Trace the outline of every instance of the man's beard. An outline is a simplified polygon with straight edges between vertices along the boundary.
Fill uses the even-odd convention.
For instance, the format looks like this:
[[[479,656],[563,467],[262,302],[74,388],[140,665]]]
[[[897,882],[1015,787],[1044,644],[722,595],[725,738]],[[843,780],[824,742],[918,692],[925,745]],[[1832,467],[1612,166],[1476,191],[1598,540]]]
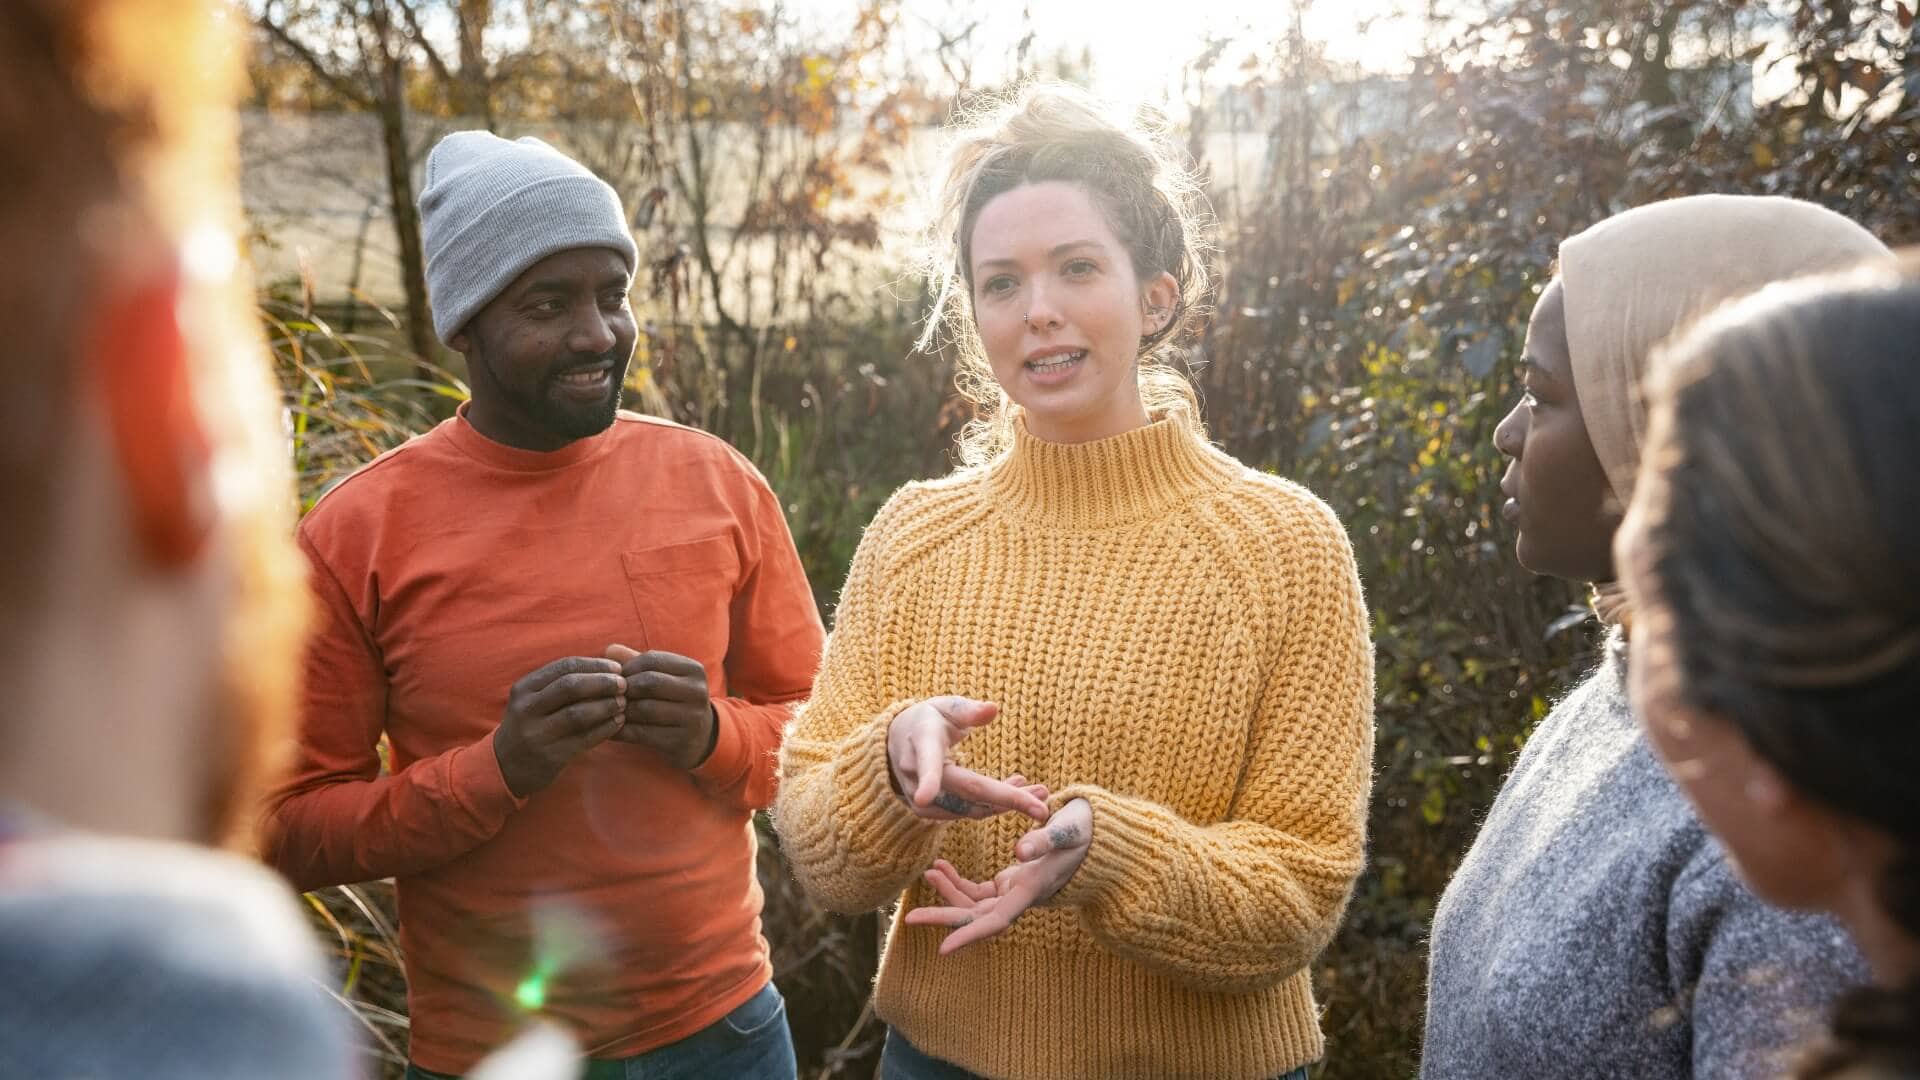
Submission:
[[[625,354],[617,347],[612,352],[593,358],[573,358],[555,367],[542,379],[537,393],[523,403],[529,419],[541,429],[569,441],[600,434],[611,426],[622,399],[622,389],[630,353]],[[561,372],[590,365],[611,365],[610,388],[603,399],[591,402],[569,400],[557,382]]]

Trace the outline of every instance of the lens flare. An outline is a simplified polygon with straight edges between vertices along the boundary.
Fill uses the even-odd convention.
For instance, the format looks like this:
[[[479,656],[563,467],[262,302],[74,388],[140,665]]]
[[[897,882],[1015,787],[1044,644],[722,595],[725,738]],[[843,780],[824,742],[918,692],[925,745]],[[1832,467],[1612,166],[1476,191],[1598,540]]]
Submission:
[[[514,1000],[519,1007],[527,1011],[537,1011],[545,1005],[549,983],[554,973],[551,964],[543,961],[537,968],[517,985],[514,992]]]

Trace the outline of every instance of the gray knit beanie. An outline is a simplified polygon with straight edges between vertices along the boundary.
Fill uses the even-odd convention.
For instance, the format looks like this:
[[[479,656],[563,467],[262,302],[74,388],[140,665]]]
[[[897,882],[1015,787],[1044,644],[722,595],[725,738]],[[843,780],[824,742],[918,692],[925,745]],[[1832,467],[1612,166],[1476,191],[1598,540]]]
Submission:
[[[483,307],[533,264],[557,251],[602,246],[619,252],[632,273],[638,254],[616,191],[584,167],[535,137],[509,141],[485,131],[465,131],[447,135],[429,153],[420,206],[428,288],[436,335],[446,344]]]

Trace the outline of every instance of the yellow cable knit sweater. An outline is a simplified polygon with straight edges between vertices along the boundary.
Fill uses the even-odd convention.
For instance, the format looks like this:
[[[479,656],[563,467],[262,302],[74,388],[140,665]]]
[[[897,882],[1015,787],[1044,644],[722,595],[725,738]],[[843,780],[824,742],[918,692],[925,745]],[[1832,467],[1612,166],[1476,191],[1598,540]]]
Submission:
[[[917,700],[950,692],[999,703],[999,719],[961,743],[955,755],[972,769],[1048,784],[1053,808],[1083,796],[1094,811],[1089,856],[1049,907],[1033,909],[1003,936],[940,958],[941,929],[893,924],[878,982],[876,1012],[925,1052],[992,1078],[1266,1078],[1320,1058],[1323,1046],[1307,966],[1332,936],[1362,862],[1372,743],[1372,657],[1360,584],[1345,532],[1326,506],[1298,485],[1244,468],[1174,419],[1079,446],[1044,443],[1019,430],[1013,450],[991,465],[901,489],[873,520],[855,557],[812,699],[799,710],[784,744],[776,820],[786,855],[805,889],[828,909],[859,913],[904,895],[899,911],[939,901],[919,876],[938,855],[978,881],[1005,867],[1030,820],[1018,815],[946,824],[917,820],[889,785],[885,731],[896,712]]]

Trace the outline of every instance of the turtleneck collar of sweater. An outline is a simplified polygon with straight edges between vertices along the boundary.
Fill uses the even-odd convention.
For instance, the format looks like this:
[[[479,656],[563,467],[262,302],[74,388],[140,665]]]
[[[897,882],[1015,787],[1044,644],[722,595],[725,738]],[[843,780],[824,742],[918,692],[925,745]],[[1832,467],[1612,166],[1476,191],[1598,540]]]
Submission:
[[[1010,514],[1068,530],[1101,529],[1157,519],[1191,502],[1197,496],[1223,488],[1241,473],[1241,465],[1205,442],[1196,428],[1180,418],[1161,418],[1139,428],[1092,442],[1070,444],[1046,442],[1029,433],[1022,418],[1015,418],[1012,449],[987,467],[985,482],[992,506]]]

